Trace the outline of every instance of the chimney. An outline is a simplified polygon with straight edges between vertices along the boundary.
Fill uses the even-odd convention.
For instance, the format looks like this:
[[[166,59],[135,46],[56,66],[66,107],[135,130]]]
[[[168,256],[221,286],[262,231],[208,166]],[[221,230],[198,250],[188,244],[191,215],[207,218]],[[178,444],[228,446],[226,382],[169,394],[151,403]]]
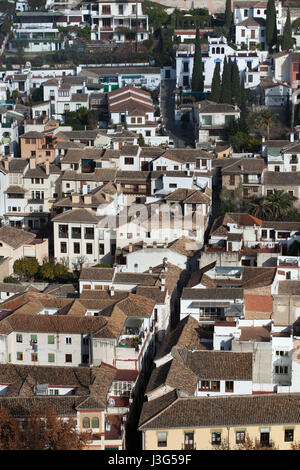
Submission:
[[[46,175],[49,175],[50,173],[50,162],[47,160],[45,163],[45,167]]]
[[[80,195],[75,193],[72,193],[71,197],[72,203],[78,204],[80,201]]]
[[[294,142],[294,132],[291,132],[290,135],[290,142]]]
[[[153,248],[157,248],[157,242],[155,241],[153,241]]]
[[[133,249],[132,243],[130,241],[129,246],[129,252],[131,253]]]
[[[30,158],[29,162],[30,164],[30,169],[35,169],[36,167],[36,159],[34,158]]]
[[[114,291],[114,287],[112,286],[111,285],[110,292],[110,296],[113,297],[115,293]]]
[[[161,279],[161,291],[165,291],[165,276],[162,276]]]
[[[85,194],[84,197],[84,204],[92,204],[92,199],[91,195]]]
[[[142,247],[143,249],[147,248],[147,245],[145,241],[142,242]]]
[[[150,266],[149,269],[149,273],[152,274],[152,266]]]
[[[168,246],[168,238],[165,238],[164,247],[165,248],[169,247]]]

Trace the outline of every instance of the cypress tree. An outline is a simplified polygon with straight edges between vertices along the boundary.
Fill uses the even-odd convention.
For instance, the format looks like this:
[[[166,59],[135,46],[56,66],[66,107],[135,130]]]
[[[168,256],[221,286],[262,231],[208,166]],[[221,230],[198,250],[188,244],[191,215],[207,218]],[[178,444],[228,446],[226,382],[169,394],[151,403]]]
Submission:
[[[275,45],[277,44],[277,29],[276,12],[275,1],[273,0],[268,0],[267,6],[266,25],[266,38],[268,45],[270,49]]]
[[[282,50],[288,50],[293,48],[294,42],[292,36],[292,29],[291,24],[290,11],[288,7],[286,22],[285,23],[283,34],[282,43]]]
[[[194,62],[192,76],[192,91],[195,92],[203,92],[204,88],[203,69],[202,54],[201,47],[201,43],[199,29],[197,26],[196,34],[195,47]]]
[[[243,132],[247,132],[247,123],[246,119],[247,109],[247,103],[245,87],[244,76],[241,81],[240,91],[241,95],[240,110],[241,110],[240,117],[240,128]]]
[[[230,37],[230,33],[232,24],[232,15],[231,4],[231,0],[226,0],[225,17],[225,26],[228,31],[227,39],[231,38]]]
[[[241,104],[241,90],[240,75],[238,67],[236,60],[232,63],[231,78],[231,92],[232,102],[233,104],[237,104],[239,107]]]
[[[220,66],[220,62],[216,62],[212,81],[211,92],[211,97],[210,99],[215,102],[218,103],[220,102],[221,88],[221,83]]]
[[[224,61],[222,77],[221,93],[220,100],[221,103],[226,103],[231,104],[231,67],[227,60],[226,56],[225,55]]]

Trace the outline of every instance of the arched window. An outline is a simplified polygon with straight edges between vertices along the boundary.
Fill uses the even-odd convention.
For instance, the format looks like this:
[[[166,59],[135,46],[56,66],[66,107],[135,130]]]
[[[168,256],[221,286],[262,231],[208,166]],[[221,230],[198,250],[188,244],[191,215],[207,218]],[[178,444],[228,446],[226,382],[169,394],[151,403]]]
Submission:
[[[219,54],[220,54],[220,47],[217,47],[216,49],[216,53]]]
[[[222,47],[221,50],[221,54],[224,54],[224,47]]]
[[[213,47],[212,50],[212,54],[215,54],[215,47]]]
[[[92,428],[99,428],[99,418],[97,417],[93,417],[92,420]]]
[[[84,417],[82,421],[82,424],[83,428],[90,428],[90,418],[88,417]]]

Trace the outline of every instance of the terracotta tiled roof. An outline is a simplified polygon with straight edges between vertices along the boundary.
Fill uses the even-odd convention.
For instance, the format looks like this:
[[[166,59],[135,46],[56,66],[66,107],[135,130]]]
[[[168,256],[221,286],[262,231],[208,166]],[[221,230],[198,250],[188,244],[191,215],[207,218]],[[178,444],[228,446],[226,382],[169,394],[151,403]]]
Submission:
[[[8,226],[3,226],[5,227],[0,227],[0,241],[10,246],[15,249],[20,247],[21,246],[29,244],[35,237],[36,236],[32,233],[28,232]]]
[[[154,429],[183,428],[226,426],[269,425],[279,424],[283,425],[300,423],[300,394],[280,394],[220,397],[179,398],[175,400],[175,391],[172,396],[169,393],[168,400],[159,399],[156,403],[156,400],[144,404],[140,422],[139,430]]]

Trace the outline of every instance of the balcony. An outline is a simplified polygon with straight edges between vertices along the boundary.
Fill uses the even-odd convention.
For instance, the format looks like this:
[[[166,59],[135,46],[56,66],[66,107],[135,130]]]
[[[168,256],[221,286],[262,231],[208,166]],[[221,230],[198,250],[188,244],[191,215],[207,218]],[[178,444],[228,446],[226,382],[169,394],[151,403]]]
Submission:
[[[71,237],[73,239],[81,239],[81,233],[75,233],[77,232],[73,233],[73,231]]]

